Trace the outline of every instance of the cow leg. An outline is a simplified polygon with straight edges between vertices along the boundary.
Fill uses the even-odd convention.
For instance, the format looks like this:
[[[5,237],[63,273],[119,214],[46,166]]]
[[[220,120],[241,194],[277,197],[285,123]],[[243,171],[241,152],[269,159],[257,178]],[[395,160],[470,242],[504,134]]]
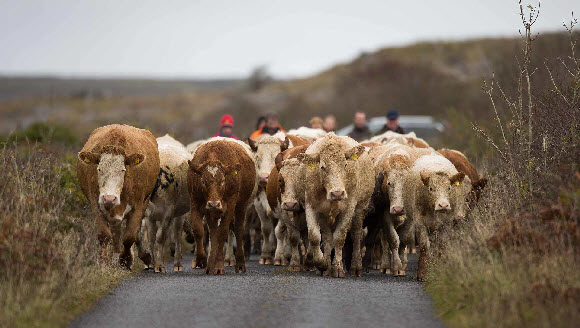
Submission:
[[[273,245],[270,237],[273,232],[273,227],[272,220],[268,217],[267,212],[259,198],[261,198],[261,196],[255,200],[255,204],[258,215],[260,220],[261,226],[261,230],[263,242],[261,249],[261,256],[258,264],[272,264],[272,257]]]
[[[385,217],[386,225],[385,230],[389,248],[393,258],[393,276],[399,276],[400,272],[402,269],[402,265],[399,253],[400,240],[393,223],[393,218],[390,213],[385,213]]]
[[[362,258],[361,249],[362,251],[363,233],[363,222],[366,211],[362,210],[357,210],[351,224],[351,237],[353,245],[352,258],[350,269],[350,275],[353,276],[362,277],[363,273]],[[344,230],[344,236],[346,237],[348,226]],[[335,247],[338,247],[337,242],[335,242]],[[341,244],[344,245],[344,239]],[[341,251],[344,247],[340,247]],[[341,269],[342,267],[342,261],[341,263]]]
[[[173,272],[185,271],[182,263],[182,246],[181,239],[183,228],[184,222],[186,218],[186,215],[173,218],[173,229],[175,244],[174,265]]]
[[[190,213],[190,219],[192,231],[195,239],[195,251],[191,266],[193,269],[198,268],[205,268],[207,265],[207,257],[204,246],[205,234],[204,226],[202,216],[198,210],[192,206]]]
[[[167,243],[167,237],[170,224],[172,223],[170,218],[164,217],[162,219],[157,221],[157,231],[155,237],[155,243],[154,260],[155,266],[154,271],[157,273],[166,273],[165,264],[165,246]]]
[[[234,232],[230,230],[228,234],[225,257],[224,261],[224,265],[227,266],[233,266],[235,265],[234,256],[234,245],[233,247],[234,241]]]
[[[148,264],[148,268],[150,269],[154,269],[155,267],[155,245],[157,230],[158,232],[157,222],[150,218],[148,218],[147,224],[148,238],[149,248],[151,260]]]
[[[284,245],[285,247],[284,238],[284,231],[286,228],[284,223],[283,220],[278,220],[278,222],[275,228],[276,245],[277,245],[275,252],[274,261],[273,265],[278,266],[282,265],[282,259],[284,256]]]
[[[331,276],[337,278],[343,278],[345,275],[342,259],[343,257],[343,249],[347,234],[348,230],[352,223],[352,215],[349,220],[348,213],[345,213],[341,218],[337,218],[338,223],[336,228],[332,236],[332,245],[331,249],[334,248],[334,258],[331,269]],[[355,259],[353,257],[352,261],[354,266]],[[354,237],[353,239],[353,245],[355,244]],[[359,252],[359,258],[360,256],[360,250]],[[326,253],[326,246],[325,251]]]
[[[320,247],[321,237],[321,233],[319,224],[318,215],[310,205],[306,205],[306,218],[308,229],[308,236],[309,246],[307,250],[307,254],[305,262],[305,266],[309,267],[313,265],[320,269],[322,271],[328,269],[328,264],[324,261],[324,257]]]
[[[379,269],[381,273],[386,274],[390,274],[391,272],[391,252],[389,246],[389,242],[386,233],[381,233],[380,238],[380,247],[382,251],[380,258],[380,264]]]
[[[282,263],[283,267],[288,265],[292,255],[292,249],[290,241],[290,233],[288,229],[288,227],[286,224],[286,230],[284,233],[284,249],[283,254]]]
[[[426,272],[427,260],[427,255],[429,248],[429,241],[426,229],[424,225],[420,224],[415,226],[415,230],[419,244],[418,268],[417,273],[417,281],[424,281],[424,277]],[[425,222],[421,220],[417,222]]]
[[[151,238],[150,229],[151,223],[149,218],[145,217],[142,221],[138,243],[138,256],[143,262],[145,266],[145,271],[153,267],[153,262],[152,251],[150,243]]]
[[[323,250],[323,265],[317,268],[321,271],[321,275],[325,276],[329,276],[331,273],[331,256],[333,248],[334,243],[333,242],[333,236],[330,227],[327,222],[323,222],[320,226],[321,229]]]
[[[250,211],[246,208],[237,208],[236,213],[234,219],[234,232],[236,240],[235,263],[235,273],[245,273],[246,269],[245,265],[246,253],[244,249],[245,247],[245,242],[244,240],[246,228],[247,214]]]
[[[145,201],[143,204],[139,204],[128,214],[128,218],[125,229],[122,239],[124,249],[120,256],[119,261],[120,265],[126,268],[130,271],[133,263],[133,256],[131,251],[132,245],[136,242],[138,233],[139,231],[146,207]]]
[[[97,229],[98,233],[97,234],[100,248],[100,252],[99,256],[100,260],[102,266],[107,266],[110,262],[110,256],[108,248],[109,244],[112,240],[112,234],[109,225],[104,216],[100,212],[95,215],[97,215]]]

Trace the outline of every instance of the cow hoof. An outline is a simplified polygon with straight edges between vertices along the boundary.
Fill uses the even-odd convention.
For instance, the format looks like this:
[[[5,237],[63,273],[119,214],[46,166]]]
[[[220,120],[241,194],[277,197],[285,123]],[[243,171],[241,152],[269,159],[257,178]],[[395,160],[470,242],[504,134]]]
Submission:
[[[192,262],[191,267],[192,269],[199,268],[203,268],[207,267],[207,258],[205,257],[198,256],[198,257],[193,259]]]
[[[272,260],[270,257],[268,260],[267,258],[264,262],[265,265],[272,265]]]
[[[156,266],[154,270],[155,273],[166,273],[166,270],[164,266]]]
[[[176,272],[183,272],[184,270],[183,266],[181,265],[176,265],[178,266],[174,266],[173,271]]]
[[[274,260],[273,265],[276,266],[280,266],[281,265],[281,261],[279,260]]]
[[[300,265],[290,265],[289,270],[293,272],[300,272],[302,269]]]
[[[380,264],[374,264],[373,263],[372,268],[376,270],[380,270]]]
[[[381,268],[381,273],[384,274],[389,274],[392,272],[390,271],[392,270],[383,268],[382,270]]]
[[[410,248],[410,249],[409,253],[412,254],[416,254],[416,249],[417,248],[414,247]]]
[[[265,263],[264,258],[260,257],[262,258],[260,258],[258,263],[261,265],[264,265],[264,261]]]
[[[421,277],[417,276],[417,281],[420,282],[424,282],[425,281],[424,277]]]
[[[362,277],[363,275],[363,270],[361,269],[352,269],[349,271],[349,275],[353,277]]]
[[[345,277],[345,273],[342,267],[339,267],[333,266],[331,270],[332,277],[335,278],[343,278]]]
[[[281,266],[282,265],[283,266],[287,266],[289,265],[289,261],[287,259],[283,259],[282,262]]]
[[[229,263],[229,266],[234,267],[236,262],[234,259],[231,259]]]
[[[231,265],[229,260],[225,260],[224,262],[224,266],[228,267],[233,266]]]
[[[320,270],[320,275],[323,276],[330,276],[330,270]]]
[[[398,276],[406,276],[406,274],[405,270],[398,270],[397,273]]]
[[[235,272],[236,273],[246,273],[246,269],[245,265],[236,265]]]

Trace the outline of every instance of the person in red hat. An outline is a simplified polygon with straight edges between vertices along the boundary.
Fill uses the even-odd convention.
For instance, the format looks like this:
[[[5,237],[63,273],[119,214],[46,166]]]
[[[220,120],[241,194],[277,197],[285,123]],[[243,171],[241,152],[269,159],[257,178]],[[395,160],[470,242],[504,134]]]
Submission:
[[[220,131],[212,137],[223,137],[232,138],[238,140],[240,140],[237,136],[233,134],[234,120],[231,114],[224,114],[221,119],[220,122]]]

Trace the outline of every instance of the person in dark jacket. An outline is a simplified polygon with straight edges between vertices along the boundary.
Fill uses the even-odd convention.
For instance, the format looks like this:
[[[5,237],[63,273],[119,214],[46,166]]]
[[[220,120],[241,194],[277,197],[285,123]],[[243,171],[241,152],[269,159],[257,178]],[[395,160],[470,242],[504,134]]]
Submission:
[[[212,137],[223,137],[232,138],[238,140],[240,139],[237,136],[233,134],[233,130],[234,122],[232,115],[228,114],[224,114],[221,119],[220,122],[220,131]]]
[[[405,133],[401,126],[399,124],[399,114],[397,110],[393,109],[389,110],[386,116],[387,120],[387,122],[383,128],[374,135],[378,135],[382,134],[388,131],[392,131],[398,133],[403,134]]]
[[[350,137],[359,142],[364,140],[368,140],[371,136],[371,132],[368,127],[366,121],[366,114],[363,112],[356,112],[354,118],[354,127],[352,131],[347,135]]]

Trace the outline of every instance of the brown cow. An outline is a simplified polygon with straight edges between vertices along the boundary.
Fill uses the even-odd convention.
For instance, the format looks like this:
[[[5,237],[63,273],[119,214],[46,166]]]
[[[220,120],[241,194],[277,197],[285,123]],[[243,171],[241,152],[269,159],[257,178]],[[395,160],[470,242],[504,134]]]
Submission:
[[[195,152],[193,159],[189,161],[188,186],[190,197],[191,224],[196,240],[196,257],[192,266],[202,268],[207,266],[205,272],[209,274],[224,274],[224,244],[232,224],[237,244],[235,259],[235,272],[246,272],[243,244],[246,216],[246,211],[255,194],[257,187],[257,177],[255,165],[249,150],[245,149],[241,142],[231,139],[219,139],[209,141],[201,145]],[[203,220],[204,216],[209,227],[210,241],[210,255],[208,260],[203,246],[204,234]]]
[[[304,186],[304,175],[301,171],[300,164],[297,159],[293,164],[286,167],[284,172],[280,171],[284,165],[285,161],[291,159],[296,158],[300,153],[304,153],[309,145],[302,145],[284,151],[278,154],[275,160],[276,165],[272,170],[266,188],[266,193],[269,206],[273,211],[275,216],[279,218],[287,229],[291,250],[290,270],[295,271],[300,271],[300,236],[307,245],[307,228],[304,210],[304,201],[300,202],[299,198],[304,199],[304,190],[302,187],[302,195],[296,195],[295,186],[297,184]],[[274,265],[286,265],[286,258],[274,258]],[[283,193],[292,194],[291,199],[285,199],[286,203],[282,202]],[[287,175],[285,180],[284,174]],[[292,174],[291,178],[288,174]]]
[[[477,202],[481,196],[482,191],[487,183],[487,178],[480,178],[480,177],[476,169],[469,161],[464,154],[458,151],[449,149],[441,149],[437,151],[450,161],[456,168],[459,172],[463,172],[465,174],[470,178],[472,186],[472,190],[468,198],[468,202],[470,206],[474,206]]]
[[[155,187],[159,171],[160,163],[156,139],[150,131],[126,125],[108,125],[94,130],[78,156],[79,160],[77,167],[79,183],[84,194],[90,202],[93,214],[96,218],[98,238],[101,248],[101,260],[105,263],[109,262],[108,245],[112,238],[111,228],[120,235],[119,225],[127,216],[127,223],[122,237],[123,251],[120,256],[120,264],[130,270],[132,263],[131,247],[136,241],[143,217],[149,201],[149,197]],[[118,236],[115,236],[114,245],[115,250],[119,250]]]

